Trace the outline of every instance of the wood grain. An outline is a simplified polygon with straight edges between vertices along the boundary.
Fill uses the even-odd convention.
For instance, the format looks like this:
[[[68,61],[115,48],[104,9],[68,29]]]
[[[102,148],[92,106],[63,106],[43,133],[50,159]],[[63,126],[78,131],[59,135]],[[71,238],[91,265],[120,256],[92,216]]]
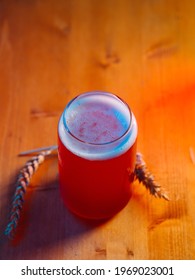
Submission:
[[[112,0],[99,1],[59,0],[9,1],[1,0],[0,5],[0,171],[0,259],[180,259],[195,259],[195,167],[193,157],[195,150],[195,39],[194,35],[195,23],[195,4],[193,0],[146,1]],[[34,177],[26,197],[25,207],[16,238],[12,243],[3,234],[8,219],[9,207],[14,189],[14,182],[17,172],[25,162],[25,158],[17,158],[19,151],[56,144],[58,119],[68,101],[77,94],[96,89],[113,92],[127,101],[136,116],[139,127],[138,150],[143,153],[149,168],[155,175],[160,184],[164,186],[169,193],[171,201],[169,202],[152,198],[144,188],[135,181],[133,195],[128,205],[112,219],[102,224],[93,222],[89,223],[76,217],[65,208],[59,196],[57,158],[51,158],[43,165]]]

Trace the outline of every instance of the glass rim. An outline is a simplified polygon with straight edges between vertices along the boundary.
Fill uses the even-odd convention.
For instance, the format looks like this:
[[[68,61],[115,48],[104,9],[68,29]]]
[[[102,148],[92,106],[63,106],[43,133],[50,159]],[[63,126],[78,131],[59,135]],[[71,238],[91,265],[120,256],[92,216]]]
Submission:
[[[132,112],[130,107],[122,98],[117,95],[110,92],[98,91],[88,91],[90,92],[85,92],[80,94],[76,96],[70,101],[68,103],[64,110],[63,115],[63,121],[64,127],[67,133],[72,137],[79,142],[83,144],[94,146],[102,146],[111,144],[115,143],[120,140],[128,134],[131,129],[132,123]],[[84,97],[88,95],[98,95],[106,95],[116,99],[122,103],[128,110],[130,119],[129,122],[128,126],[124,133],[115,139],[111,141],[100,143],[95,143],[86,141],[81,139],[76,136],[71,132],[69,127],[67,123],[65,115],[67,111],[70,107],[74,101],[80,98]]]

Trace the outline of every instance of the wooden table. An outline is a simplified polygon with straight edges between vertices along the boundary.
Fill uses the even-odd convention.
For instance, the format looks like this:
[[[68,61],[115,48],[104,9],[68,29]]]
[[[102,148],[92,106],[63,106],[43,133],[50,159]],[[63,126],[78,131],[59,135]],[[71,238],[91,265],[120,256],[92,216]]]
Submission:
[[[195,259],[195,97],[195,2],[188,0],[155,1],[149,0],[109,0],[103,1],[89,0],[11,1],[1,0],[0,6],[0,152],[0,259],[171,259]],[[44,163],[33,177],[25,198],[24,210],[15,239],[10,242],[3,233],[8,220],[11,201],[15,188],[14,181],[19,170],[28,158],[18,157],[18,153],[24,150],[55,144],[57,137],[57,126],[59,117],[68,101],[78,94],[96,89],[113,92],[127,101],[135,115],[139,126],[138,149],[144,156],[148,166],[157,180],[169,192],[170,202],[152,197],[144,187],[136,181],[133,186],[133,195],[127,206],[113,218],[104,223],[90,223],[76,217],[65,208],[59,194],[57,157],[52,157]]]

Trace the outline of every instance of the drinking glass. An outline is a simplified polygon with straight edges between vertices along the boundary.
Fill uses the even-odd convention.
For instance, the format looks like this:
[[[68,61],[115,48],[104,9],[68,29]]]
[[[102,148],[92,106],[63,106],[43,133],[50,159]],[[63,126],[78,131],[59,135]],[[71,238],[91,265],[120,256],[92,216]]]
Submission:
[[[66,206],[74,213],[82,217],[90,219],[105,219],[114,215],[122,209],[128,203],[132,192],[130,176],[133,173],[135,166],[137,130],[137,125],[135,117],[128,105],[120,98],[112,93],[96,91],[80,94],[68,103],[60,118],[58,128],[58,151],[60,192]]]

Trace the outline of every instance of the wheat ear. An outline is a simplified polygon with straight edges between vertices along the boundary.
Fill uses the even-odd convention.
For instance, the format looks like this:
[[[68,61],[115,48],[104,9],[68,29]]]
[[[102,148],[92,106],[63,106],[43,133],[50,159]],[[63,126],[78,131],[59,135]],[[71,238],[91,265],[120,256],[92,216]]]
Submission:
[[[136,156],[136,163],[134,173],[134,179],[136,179],[141,183],[149,190],[150,194],[158,198],[162,198],[168,201],[170,200],[167,194],[164,192],[159,184],[155,182],[154,177],[148,170],[146,164],[143,159],[143,157],[141,153],[137,153]]]
[[[19,222],[24,201],[26,190],[34,173],[36,172],[40,164],[44,161],[46,156],[50,154],[52,150],[47,150],[49,151],[44,151],[37,155],[38,156],[34,156],[29,160],[28,160],[24,166],[19,172],[16,182],[16,188],[15,193],[13,197],[12,206],[10,215],[9,222],[5,230],[5,235],[9,236],[8,237],[8,238],[13,239],[17,227]]]

